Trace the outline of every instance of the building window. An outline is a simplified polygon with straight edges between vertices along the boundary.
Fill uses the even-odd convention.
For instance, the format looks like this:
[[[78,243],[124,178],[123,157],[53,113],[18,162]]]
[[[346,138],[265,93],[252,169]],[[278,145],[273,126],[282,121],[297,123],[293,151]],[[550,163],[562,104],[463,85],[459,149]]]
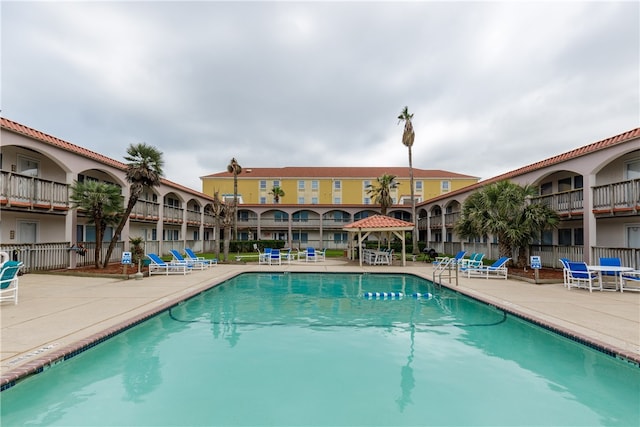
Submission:
[[[303,180],[299,180],[298,183],[298,190],[300,191],[304,191],[305,189],[305,181]]]
[[[558,232],[558,245],[563,246],[570,246],[572,243],[572,230],[570,229],[559,229]]]
[[[441,181],[441,192],[449,192],[450,190],[450,182],[448,181]]]
[[[423,188],[423,182],[421,181],[416,181],[415,184],[415,190],[421,192]]]
[[[280,181],[278,180],[274,180],[273,183],[273,187],[280,187]]]
[[[574,232],[574,245],[580,246],[584,244],[584,229],[582,228],[577,228],[573,230]]]
[[[349,233],[334,233],[334,243],[338,244],[347,242],[348,234]]]
[[[551,182],[547,182],[540,185],[540,195],[547,195],[552,194],[553,190],[552,189],[552,184]]]
[[[337,180],[335,181],[334,182],[334,190],[339,191],[341,190],[341,181]]]
[[[311,204],[318,204],[318,197],[312,197],[311,200]]]
[[[262,204],[266,204],[266,197],[262,196],[259,199],[259,203]]]
[[[369,180],[364,180],[363,182],[363,186],[364,190],[368,190],[371,185],[371,181]]]
[[[292,234],[292,240],[296,242],[303,243],[307,243],[308,241],[308,233],[304,232],[304,233],[293,231]]]
[[[640,178],[640,160],[633,160],[635,161],[628,162],[626,165],[626,179],[631,180]]]
[[[371,199],[369,197],[365,197],[363,200],[363,204],[367,205],[371,204]]]
[[[558,192],[562,192],[569,191],[572,189],[572,178],[570,177],[558,180]]]
[[[341,198],[339,197],[334,197],[334,204],[341,204]]]
[[[288,220],[288,214],[284,212],[280,211],[276,211],[275,213],[274,211],[274,221],[277,222],[287,222]]]
[[[305,198],[303,196],[299,196],[301,197],[298,197],[298,204],[304,204],[305,202]]]
[[[259,185],[260,190],[262,191],[266,191],[267,187],[267,183],[266,180],[260,180]]]
[[[28,158],[22,156],[18,156],[18,168],[17,172],[23,175],[34,177],[39,177],[39,162],[36,160]]]
[[[317,180],[312,180],[312,191],[318,191],[319,187],[319,181]]]

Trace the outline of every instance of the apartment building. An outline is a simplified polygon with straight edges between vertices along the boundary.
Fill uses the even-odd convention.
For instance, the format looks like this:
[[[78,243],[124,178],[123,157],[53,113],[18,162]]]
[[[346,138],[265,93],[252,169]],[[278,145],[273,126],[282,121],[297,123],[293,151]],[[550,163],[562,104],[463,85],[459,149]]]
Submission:
[[[558,259],[564,257],[598,264],[600,257],[620,257],[625,265],[640,268],[640,127],[584,146],[477,183],[463,189],[434,197],[420,204],[418,208],[419,228],[422,239],[439,252],[454,253],[464,248],[471,252],[483,252],[493,259],[497,258],[497,247],[494,235],[482,241],[464,241],[455,235],[454,224],[460,216],[465,199],[471,194],[485,185],[507,179],[521,185],[532,185],[538,188],[539,195],[530,201],[549,204],[562,218],[557,229],[542,233],[538,241],[530,247],[531,255],[540,255],[544,265],[560,267]]]
[[[389,210],[389,215],[411,222],[411,189],[409,167],[304,167],[258,168],[246,168],[237,176],[238,200],[238,238],[242,240],[265,239],[283,240],[296,247],[314,245],[319,247],[342,248],[346,245],[347,234],[341,229],[346,224],[379,212],[379,206],[375,204],[367,190],[384,174],[396,176],[397,188],[390,193],[394,204]],[[466,187],[479,181],[477,177],[440,170],[429,170],[414,168],[414,196],[417,202]],[[203,193],[212,195],[217,191],[224,200],[234,200],[234,174],[225,171],[201,177]],[[275,186],[283,190],[284,195],[276,201],[272,191]]]
[[[0,149],[0,250],[16,254],[28,269],[33,265],[65,267],[91,263],[95,246],[95,227],[83,212],[72,208],[69,197],[70,187],[75,181],[94,180],[115,184],[121,188],[123,197],[128,198],[129,190],[125,177],[126,164],[7,119],[0,118],[0,135],[2,143]],[[161,186],[148,190],[137,202],[114,253],[113,260],[119,260],[122,252],[129,249],[129,237],[143,237],[146,251],[165,254],[171,249],[180,249],[187,245],[197,251],[212,251],[217,235],[214,218],[211,213],[213,199],[207,195],[162,178]],[[77,243],[83,244],[87,250],[85,256],[78,256],[68,248]],[[104,249],[108,246],[114,230],[109,227],[106,231]]]

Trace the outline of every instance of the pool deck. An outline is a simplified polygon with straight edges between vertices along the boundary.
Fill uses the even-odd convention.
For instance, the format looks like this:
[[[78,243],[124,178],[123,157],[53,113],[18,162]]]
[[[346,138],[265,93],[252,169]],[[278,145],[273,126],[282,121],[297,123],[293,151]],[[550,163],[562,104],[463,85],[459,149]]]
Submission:
[[[176,303],[243,272],[311,272],[386,272],[414,274],[432,280],[434,271],[430,264],[408,262],[406,266],[363,266],[338,259],[315,263],[294,262],[290,265],[274,266],[251,264],[222,264],[203,271],[195,271],[187,275],[153,276],[141,280],[85,277],[44,274],[29,274],[19,277],[19,305],[4,301],[0,307],[1,331],[1,383],[3,387],[59,361],[65,356],[81,350]],[[561,283],[540,285],[518,280],[468,278],[458,277],[458,283],[445,277],[442,281],[443,285],[516,314],[599,348],[603,348],[635,364],[640,364],[640,292],[590,292],[580,289],[567,290]]]

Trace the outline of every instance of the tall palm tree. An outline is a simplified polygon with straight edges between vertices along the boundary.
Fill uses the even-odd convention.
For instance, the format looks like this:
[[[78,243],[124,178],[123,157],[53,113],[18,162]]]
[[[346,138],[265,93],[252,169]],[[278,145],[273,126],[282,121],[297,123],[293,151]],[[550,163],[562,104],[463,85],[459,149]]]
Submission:
[[[546,204],[529,202],[531,197],[537,195],[537,188],[528,185],[522,186],[506,180],[488,185],[470,195],[463,204],[461,216],[454,228],[455,232],[463,238],[480,238],[492,235],[497,237],[501,256],[511,257],[514,249],[518,249],[517,266],[522,267],[527,264],[526,253],[527,246],[539,237],[542,231],[556,227],[559,221],[557,213]]]
[[[234,217],[235,208],[232,204],[228,203],[222,205],[222,216],[221,216],[224,233],[223,249],[224,261],[228,261],[228,257],[229,253],[231,236],[232,224],[233,226],[235,215]]]
[[[242,168],[235,158],[232,158],[229,165],[227,166],[227,170],[229,173],[233,173],[234,179],[234,192],[233,207],[234,205],[233,214],[233,222],[234,236],[234,240],[238,240],[237,221],[237,204],[238,206],[237,197],[238,193],[237,186],[237,176],[242,172]]]
[[[94,253],[94,264],[96,268],[100,268],[100,255],[105,232],[107,225],[116,223],[123,211],[123,203],[120,188],[115,185],[102,182],[92,181],[86,181],[82,182],[75,182],[71,187],[71,193],[70,198],[73,208],[83,209],[90,218],[96,229],[96,245]]]
[[[408,149],[409,165],[410,185],[411,187],[410,192],[412,211],[412,219],[414,223],[414,227],[412,239],[412,252],[415,256],[419,253],[418,242],[418,222],[416,216],[416,206],[414,194],[414,181],[412,165],[412,148],[415,137],[415,133],[413,129],[412,122],[413,114],[409,114],[407,105],[406,105],[398,117],[399,123],[404,121],[404,129],[402,138],[402,142]]]
[[[115,231],[105,256],[103,267],[107,266],[112,253],[123,229],[128,220],[131,213],[144,189],[149,187],[160,186],[164,162],[162,158],[162,153],[152,146],[142,143],[130,145],[127,150],[127,155],[123,158],[128,161],[126,174],[125,178],[129,184],[129,197],[126,209]]]
[[[274,203],[277,204],[280,202],[280,198],[285,196],[285,193],[282,188],[278,186],[274,186],[270,192],[270,193],[273,197]]]
[[[214,198],[212,206],[212,215],[214,216],[215,222],[216,227],[215,228],[217,234],[215,239],[216,243],[214,250],[215,258],[220,260],[220,237],[219,239],[220,233],[221,223],[224,207],[224,205],[221,200],[218,191],[214,191]]]
[[[397,188],[399,184],[396,180],[396,176],[387,174],[386,173],[376,179],[376,185],[370,184],[366,189],[367,194],[371,196],[375,203],[380,205],[382,215],[387,215],[387,209],[394,203],[390,193]]]

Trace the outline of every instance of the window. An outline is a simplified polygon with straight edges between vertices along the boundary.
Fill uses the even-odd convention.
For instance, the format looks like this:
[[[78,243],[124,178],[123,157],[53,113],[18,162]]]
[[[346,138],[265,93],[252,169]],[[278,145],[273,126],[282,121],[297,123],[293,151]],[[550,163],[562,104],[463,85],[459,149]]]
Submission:
[[[547,195],[552,194],[553,190],[552,189],[552,184],[551,182],[547,182],[540,185],[540,195]]]
[[[18,156],[17,160],[18,162],[18,168],[17,172],[24,175],[35,177],[39,177],[39,162],[36,160],[21,156]]]
[[[305,189],[305,181],[303,180],[299,180],[298,183],[298,190],[300,191],[304,191]]]
[[[313,204],[318,204],[318,197],[312,197],[311,202]]]
[[[558,180],[558,192],[562,192],[569,191],[572,189],[572,181],[571,177],[567,178],[566,178]]]
[[[334,190],[339,191],[341,190],[341,181],[337,180],[335,181],[334,182]]]
[[[546,230],[542,232],[541,240],[541,244],[546,245],[552,245],[553,243],[553,232],[550,230]]]
[[[583,187],[583,176],[581,175],[577,175],[575,176],[574,177],[574,189],[582,189]]]
[[[365,197],[363,201],[363,204],[367,205],[371,204],[371,199],[369,197]]]
[[[558,232],[558,245],[563,246],[570,246],[572,243],[572,230],[570,229],[559,229]]]
[[[247,211],[238,211],[237,213],[237,217],[238,221],[243,222],[248,222],[249,220],[249,212]]]
[[[293,218],[292,216],[294,222],[308,222],[308,211],[300,211],[302,212],[297,212],[293,214]]]
[[[631,180],[640,178],[640,160],[635,160],[628,162],[626,165],[626,179]]]
[[[304,204],[305,202],[305,198],[303,196],[299,196],[301,197],[298,197],[298,204]]]
[[[422,191],[423,187],[423,182],[421,181],[416,181],[415,184],[415,190],[418,191]]]
[[[319,189],[319,181],[317,180],[313,180],[312,183],[312,191],[318,191]]]
[[[448,181],[441,181],[441,192],[449,192],[450,190],[450,182]]]
[[[333,202],[335,204],[341,204],[341,198],[339,197],[334,197]]]
[[[274,221],[277,222],[287,222],[288,220],[288,214],[284,212],[280,211],[276,211],[275,213],[274,211]]]
[[[262,191],[266,191],[267,187],[267,185],[266,180],[260,180],[259,185],[259,189]]]
[[[280,181],[278,180],[274,180],[273,183],[273,187],[280,187]]]
[[[292,234],[292,240],[296,242],[305,243],[309,242],[308,241],[308,233],[304,232],[304,233],[293,231]]]
[[[581,246],[579,245],[584,245],[584,229],[582,228],[577,228],[573,230],[574,232],[574,245]]]
[[[266,197],[262,196],[259,199],[259,203],[262,204],[266,204]]]
[[[366,190],[368,190],[371,185],[371,181],[369,180],[364,180],[363,183],[363,188]]]
[[[334,237],[334,243],[338,244],[341,243],[346,243],[347,241],[347,234],[349,233],[334,233],[333,239]]]

